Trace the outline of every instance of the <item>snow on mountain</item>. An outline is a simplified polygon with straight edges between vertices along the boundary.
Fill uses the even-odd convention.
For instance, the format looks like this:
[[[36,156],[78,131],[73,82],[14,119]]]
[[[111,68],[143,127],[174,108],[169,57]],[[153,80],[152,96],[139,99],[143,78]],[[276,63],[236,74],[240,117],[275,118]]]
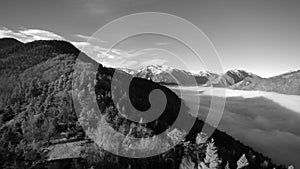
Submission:
[[[300,95],[300,70],[296,71],[294,71],[283,74],[276,76],[268,78],[258,78],[246,79],[230,87],[233,89],[244,90],[251,90],[268,91],[292,95]]]
[[[137,73],[137,70],[126,68],[115,68],[117,69],[125,72],[129,74],[134,75]]]
[[[165,65],[149,65],[137,71],[138,72],[134,75],[137,77],[138,77],[151,80],[155,82],[166,84],[175,85],[192,85],[193,76],[188,72]]]
[[[166,72],[170,72],[175,69],[171,67],[166,65],[150,65],[148,66],[147,66],[143,68],[142,68],[137,72],[150,72],[154,74],[158,74]]]
[[[233,69],[228,71],[223,74],[217,75],[219,76],[211,80],[211,84],[214,86],[219,87],[228,87],[236,84],[240,82],[246,80],[244,79],[260,78],[260,77],[252,73],[242,70],[237,69]]]
[[[180,85],[186,86],[193,85],[201,85],[208,86],[212,85],[218,87],[228,87],[236,84],[248,78],[261,78],[256,75],[246,71],[237,69],[229,70],[223,74],[219,74],[208,71],[190,72],[182,70],[165,65],[149,65],[138,70],[134,70],[125,68],[120,69],[134,76],[142,78],[151,80],[155,82],[167,84]]]
[[[207,77],[216,75],[218,74],[208,71],[204,70],[206,71],[201,71],[193,73],[195,76],[206,76]]]

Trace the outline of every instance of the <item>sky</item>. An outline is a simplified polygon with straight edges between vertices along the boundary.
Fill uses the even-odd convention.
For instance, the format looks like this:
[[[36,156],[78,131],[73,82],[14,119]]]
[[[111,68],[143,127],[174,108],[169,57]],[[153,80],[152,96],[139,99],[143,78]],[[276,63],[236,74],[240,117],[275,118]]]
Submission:
[[[300,51],[300,2],[296,0],[190,0],[183,1],[179,0],[59,0],[28,0],[24,1],[10,0],[1,0],[0,13],[0,37],[13,37],[25,42],[40,39],[57,39],[68,40],[81,49],[90,50],[84,52],[92,54],[93,52],[102,53],[107,48],[104,41],[99,42],[97,47],[87,42],[87,39],[103,26],[116,19],[123,16],[139,12],[160,12],[167,13],[178,16],[187,20],[198,27],[211,41],[218,53],[224,70],[235,69],[243,69],[259,75],[263,77],[268,77],[294,70],[300,69],[300,59],[299,55]],[[139,49],[134,55],[141,53],[145,55],[143,56],[134,58],[130,57],[124,65],[135,67],[133,62],[138,60],[143,63],[138,65],[166,63],[176,65],[176,63],[166,61],[172,54],[165,50],[141,50],[141,48],[161,48],[167,44],[172,44],[172,50],[176,48],[183,50],[176,54],[178,60],[192,60],[187,58],[186,54],[188,50],[182,45],[178,48],[179,42],[173,39],[155,35],[151,36],[141,36],[138,38],[131,38],[119,46],[123,46],[123,49],[117,48],[109,55],[103,56],[103,62],[115,66],[115,63],[122,63],[115,60],[113,54],[120,56],[120,54],[125,55],[135,50]],[[205,67],[199,62],[195,62],[189,61],[188,64],[192,71],[202,70]],[[145,43],[148,39],[152,39],[152,45],[141,45],[138,49],[135,45]],[[149,59],[140,59],[144,57]],[[178,63],[176,67],[180,67]]]

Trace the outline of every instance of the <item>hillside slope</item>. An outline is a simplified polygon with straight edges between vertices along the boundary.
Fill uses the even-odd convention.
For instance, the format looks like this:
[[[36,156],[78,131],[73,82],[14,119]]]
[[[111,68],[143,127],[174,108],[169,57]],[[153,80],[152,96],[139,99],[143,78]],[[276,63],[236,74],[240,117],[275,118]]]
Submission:
[[[11,38],[3,38],[1,39],[0,40],[0,52],[3,52],[1,51],[8,49],[6,48],[11,48],[15,46],[23,44],[23,43],[15,39]]]
[[[181,100],[169,89],[154,82],[138,78],[134,78],[130,92],[122,91],[118,94],[130,96],[133,105],[142,110],[149,108],[148,96],[150,91],[154,89],[159,89],[165,92],[169,98],[166,111],[154,122],[143,125],[124,119],[117,111],[113,102],[110,84],[115,68],[106,68],[101,65],[96,65],[97,73],[95,91],[89,91],[86,79],[90,73],[86,66],[92,64],[89,59],[84,59],[83,70],[78,76],[74,75],[74,64],[80,51],[67,42],[59,41],[37,41],[7,50],[0,61],[8,66],[1,68],[1,72],[7,72],[0,74],[1,81],[1,89],[0,126],[0,168],[51,168],[51,166],[55,168],[89,168],[93,166],[97,168],[164,168],[179,168],[182,159],[186,157],[190,158],[196,163],[202,162],[207,155],[207,147],[214,144],[206,140],[201,144],[196,144],[196,138],[204,124],[199,118],[184,141],[173,149],[161,155],[149,158],[133,159],[117,156],[103,150],[96,145],[88,146],[85,141],[92,142],[86,135],[78,121],[95,122],[93,126],[98,127],[97,118],[92,118],[101,115],[105,115],[107,121],[118,131],[138,137],[148,137],[166,130],[176,117],[176,113],[181,104]],[[236,168],[238,160],[244,153],[249,162],[249,168],[274,168],[275,166],[270,159],[263,156],[224,133],[217,130],[212,137],[218,150],[215,154],[223,161],[218,163],[223,169],[228,161],[230,168]],[[100,112],[89,112],[87,117],[75,112],[72,96],[72,80],[77,77],[82,77],[82,79],[77,79],[84,88],[80,93],[80,98],[87,92],[95,92]],[[75,146],[81,146],[81,148],[69,148],[75,152],[68,154],[62,153],[55,153],[55,145],[62,145],[56,147]],[[122,77],[132,76],[122,71],[117,84],[122,84]],[[188,122],[192,118],[187,112],[184,117]],[[48,161],[51,155],[55,154],[55,161]],[[78,140],[78,145],[70,143]],[[124,110],[130,115],[131,111]],[[277,165],[276,168],[284,168]]]

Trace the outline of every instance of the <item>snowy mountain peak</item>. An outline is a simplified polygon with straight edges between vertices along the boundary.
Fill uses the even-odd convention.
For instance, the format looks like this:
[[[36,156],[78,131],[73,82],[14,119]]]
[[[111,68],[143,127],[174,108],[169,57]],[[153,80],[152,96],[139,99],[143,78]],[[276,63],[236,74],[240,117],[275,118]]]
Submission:
[[[129,74],[134,75],[137,73],[137,70],[126,68],[115,68],[117,69],[125,72]]]
[[[225,74],[229,74],[234,75],[241,77],[245,77],[249,76],[254,77],[258,77],[258,76],[252,73],[248,72],[244,70],[238,69],[230,69],[232,70],[228,70]]]
[[[250,78],[260,79],[260,77],[244,70],[238,69],[233,69],[229,70],[222,74],[220,74],[209,71],[204,70],[196,72],[188,72],[184,70],[177,69],[167,65],[149,65],[138,70],[126,69],[123,68],[122,70],[136,77],[147,79],[151,80],[155,82],[169,84],[178,84],[177,81],[179,79],[182,84],[180,85],[191,85],[191,79],[195,79],[198,85],[204,85],[208,83],[218,87],[228,87]]]
[[[149,71],[150,71],[154,74],[158,74],[164,72],[169,72],[175,69],[171,67],[166,65],[149,65],[139,70],[138,72]]]
[[[217,75],[217,74],[210,71],[208,71],[204,70],[206,71],[201,71],[195,74],[197,76],[211,77],[212,76]]]
[[[245,71],[240,69],[232,69],[227,71],[228,72],[233,73],[237,73],[235,74],[246,72],[247,73],[249,73]]]

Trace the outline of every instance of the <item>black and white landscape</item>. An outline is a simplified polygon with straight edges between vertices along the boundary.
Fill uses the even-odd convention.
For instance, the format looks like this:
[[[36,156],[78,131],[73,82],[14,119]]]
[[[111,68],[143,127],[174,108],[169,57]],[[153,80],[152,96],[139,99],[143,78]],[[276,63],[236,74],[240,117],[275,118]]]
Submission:
[[[96,0],[24,1],[11,0],[1,2],[0,9],[0,169],[201,169],[289,169],[300,168],[300,42],[300,3],[292,0],[253,0],[249,1],[231,0],[218,1],[194,0],[181,1],[177,0]]]
[[[237,90],[248,90],[273,92],[290,95],[300,95],[299,91],[300,85],[300,70],[291,71],[283,74],[268,78],[263,78],[250,72],[243,70],[235,69],[229,70],[224,73],[220,74],[208,71],[190,72],[182,70],[165,65],[149,65],[141,69],[137,70],[125,68],[118,68],[136,77],[138,77],[151,80],[155,82],[164,84],[169,85],[173,85],[190,86],[193,84],[184,83],[180,83],[182,79],[188,78],[189,79],[195,79],[196,83],[200,86],[207,87],[227,88]]]
[[[204,120],[210,108],[211,100],[211,96],[224,97],[221,90],[225,90],[226,104],[223,116],[219,126],[219,129],[252,146],[271,157],[278,162],[290,161],[290,163],[296,162],[300,153],[300,136],[300,127],[298,123],[300,119],[300,71],[293,71],[280,75],[269,78],[262,78],[252,73],[242,70],[230,70],[222,74],[207,72],[192,73],[177,69],[164,65],[150,65],[143,69],[134,71],[127,69],[122,69],[135,76],[148,79],[166,85],[175,91],[179,92],[178,90],[183,88],[184,91],[190,91],[187,93],[193,93],[187,102],[193,114],[196,110],[195,97],[200,97],[200,102],[201,106],[199,114]],[[195,78],[199,86],[189,86],[189,84],[184,84],[178,85],[172,76],[180,78],[182,76],[190,76],[190,78]],[[278,149],[282,150],[279,153]]]
[[[107,167],[111,165],[120,166],[107,159],[105,153],[98,154],[99,148],[88,138],[77,120],[85,118],[84,114],[76,114],[72,105],[72,100],[70,95],[73,66],[80,51],[69,43],[62,41],[36,41],[24,44],[14,39],[1,39],[1,43],[8,44],[12,42],[10,46],[4,45],[1,49],[1,108],[1,150],[1,163],[4,167],[24,167],[22,165],[29,167],[59,167],[63,165],[67,167],[84,166],[102,166]],[[262,167],[267,168],[273,168],[275,164],[292,164],[297,165],[297,156],[299,152],[299,128],[298,124],[299,118],[299,96],[260,91],[246,91],[223,88],[214,88],[202,86],[179,86],[165,80],[163,84],[156,79],[168,79],[166,71],[170,71],[191,76],[213,77],[219,80],[225,78],[233,83],[236,76],[240,77],[237,84],[246,80],[259,77],[249,73],[245,73],[249,77],[241,77],[242,71],[230,71],[221,75],[210,73],[193,74],[183,71],[175,70],[166,66],[150,66],[140,71],[125,71],[140,76],[137,80],[145,78],[144,88],[138,89],[142,91],[153,85],[161,88],[165,85],[175,92],[181,87],[188,91],[194,91],[189,100],[184,100],[188,107],[186,115],[195,114],[194,110],[193,97],[200,97],[199,121],[195,125],[188,139],[196,139],[197,133],[201,128],[209,109],[212,90],[226,90],[226,107],[220,125],[213,135],[217,151],[216,155],[223,160],[218,164],[225,167],[227,163],[232,167],[236,167],[238,159],[244,154],[248,160],[250,168]],[[169,165],[175,168],[181,164],[168,164],[153,157],[152,160],[127,160],[117,156],[112,156],[116,160],[122,160],[122,165],[137,165],[154,164],[158,167]],[[192,152],[205,157],[205,149],[200,146],[200,150],[193,149],[194,145],[188,145]],[[103,71],[101,77],[112,76],[114,69],[102,68],[98,71]],[[180,158],[184,158],[185,154],[173,154]],[[99,89],[103,92],[106,87],[100,84]],[[149,67],[151,71],[151,78],[143,72],[149,73]],[[271,157],[272,161],[264,156],[259,153]],[[103,83],[108,80],[110,78],[104,78]],[[171,111],[168,118],[173,116]],[[104,102],[109,105],[100,104],[104,106],[112,105]],[[99,95],[105,96],[105,92]],[[155,127],[150,129],[156,131]],[[159,78],[155,78],[156,73]],[[294,72],[289,74],[298,74]],[[264,81],[268,80],[259,78]],[[100,99],[99,102],[105,101]],[[108,100],[110,96],[106,96]],[[249,158],[253,158],[251,162]]]

